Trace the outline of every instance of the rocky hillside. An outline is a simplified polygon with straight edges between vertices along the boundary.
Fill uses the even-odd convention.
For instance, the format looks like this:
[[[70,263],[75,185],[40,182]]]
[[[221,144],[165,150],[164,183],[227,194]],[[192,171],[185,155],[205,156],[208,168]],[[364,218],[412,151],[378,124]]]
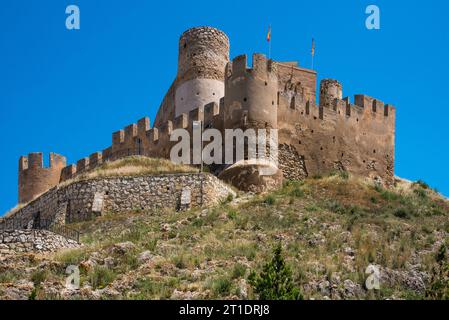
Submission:
[[[82,248],[50,254],[25,254],[0,257],[0,299],[251,299],[259,297],[247,279],[252,271],[259,273],[272,256],[274,247],[280,242],[282,246],[282,254],[292,271],[292,280],[305,299],[428,299],[443,298],[448,289],[447,273],[443,272],[442,266],[447,264],[447,253],[444,245],[449,233],[449,203],[423,182],[411,183],[399,180],[394,190],[387,190],[357,179],[338,174],[330,177],[317,177],[301,182],[289,182],[279,191],[263,196],[240,195],[215,208],[194,210],[180,213],[171,211],[127,212],[117,215],[106,215],[95,220],[69,226],[82,231]],[[66,268],[70,265],[80,266],[81,289],[73,290],[65,288]],[[380,290],[367,290],[365,270],[371,264],[380,268]]]

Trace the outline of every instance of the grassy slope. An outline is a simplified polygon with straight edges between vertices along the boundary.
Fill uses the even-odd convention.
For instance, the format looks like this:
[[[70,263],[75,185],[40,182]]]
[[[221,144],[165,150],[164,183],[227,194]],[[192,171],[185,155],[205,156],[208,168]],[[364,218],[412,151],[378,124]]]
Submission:
[[[320,179],[310,179],[303,182],[290,182],[280,191],[247,200],[239,198],[215,208],[178,213],[169,211],[124,213],[120,215],[105,215],[95,221],[72,225],[84,232],[83,238],[84,248],[43,257],[21,258],[18,269],[10,268],[0,276],[0,298],[6,282],[13,283],[23,278],[31,279],[38,285],[33,291],[37,298],[133,298],[140,299],[195,298],[205,299],[255,297],[245,279],[251,270],[259,270],[270,257],[273,247],[278,241],[282,241],[285,256],[293,271],[295,282],[307,298],[424,298],[422,283],[426,285],[435,261],[435,253],[449,234],[449,204],[425,185],[401,183],[396,190],[389,191],[346,177],[334,176]],[[68,264],[80,264],[84,289],[77,295],[64,295],[62,284],[65,278],[64,270]],[[379,291],[366,291],[363,287],[366,277],[364,271],[370,263],[380,265],[385,278]],[[120,253],[115,244],[130,241],[135,246]],[[138,260],[143,251],[152,252],[146,263]]]

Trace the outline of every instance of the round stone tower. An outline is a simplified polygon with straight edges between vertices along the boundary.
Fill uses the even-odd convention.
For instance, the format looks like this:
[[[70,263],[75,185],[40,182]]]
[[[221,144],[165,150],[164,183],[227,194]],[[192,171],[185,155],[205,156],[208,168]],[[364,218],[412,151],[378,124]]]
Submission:
[[[319,102],[320,106],[329,107],[327,108],[332,108],[335,106],[334,101],[337,99],[341,100],[343,94],[342,90],[342,86],[337,80],[331,79],[324,79],[321,81],[320,88],[320,100]]]
[[[50,165],[47,169],[43,165],[43,157],[42,153],[31,153],[27,156],[20,157],[19,164],[19,203],[23,204],[31,201],[39,195],[47,191],[58,184],[59,184],[62,170],[66,165],[66,158],[60,155],[53,153],[50,154]]]
[[[277,67],[276,63],[260,54],[253,54],[253,65],[250,70],[247,66],[247,56],[243,55],[235,58],[232,63],[232,67],[228,68],[226,77],[224,107],[224,129],[253,129],[259,139],[261,132],[265,132],[267,150],[265,152],[265,157],[261,157],[261,151],[258,146],[256,155],[247,153],[247,141],[243,140],[244,150],[244,159],[235,158],[236,162],[223,170],[218,177],[242,190],[259,193],[278,188],[282,183],[282,173],[277,166],[277,158],[274,154],[274,150],[267,147],[278,147],[277,134],[274,139],[271,134],[277,132],[277,100],[278,86]],[[234,155],[237,147],[233,145]]]
[[[183,113],[187,113],[193,109],[203,106],[211,102],[219,103],[220,98],[224,97],[224,86],[225,70],[229,60],[229,40],[225,33],[217,29],[210,27],[199,27],[190,29],[183,33],[180,39],[179,44],[178,71],[176,83],[175,98],[175,117]]]
[[[244,129],[277,129],[277,103],[278,81],[276,65],[272,60],[267,60],[265,56],[261,54],[253,54],[253,66],[250,70],[247,66],[247,59],[246,55],[239,56],[234,59],[232,63],[232,69],[228,70],[228,75],[226,78],[226,83],[224,105],[224,127],[227,129],[239,128]]]

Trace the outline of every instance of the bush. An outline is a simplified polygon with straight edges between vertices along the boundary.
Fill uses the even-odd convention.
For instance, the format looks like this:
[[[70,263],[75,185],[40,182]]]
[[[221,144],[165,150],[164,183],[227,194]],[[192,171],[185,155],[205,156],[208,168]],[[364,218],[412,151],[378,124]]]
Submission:
[[[348,180],[349,178],[349,173],[347,171],[343,170],[338,170],[336,171],[332,171],[330,174],[330,176],[337,176],[343,180]]]
[[[346,213],[347,209],[336,200],[331,200],[325,203],[326,207],[326,208],[332,212],[342,214]]]
[[[151,251],[155,251],[156,248],[158,243],[158,239],[156,238],[155,238],[148,240],[145,244],[145,248]]]
[[[7,283],[11,283],[15,281],[18,275],[16,275],[16,273],[12,271],[5,271],[1,270],[3,271],[0,274],[0,284]]]
[[[409,219],[410,217],[409,213],[404,209],[400,208],[401,209],[397,209],[394,213],[394,216],[402,219]]]
[[[252,285],[256,294],[258,294],[261,300],[298,300],[303,298],[298,288],[295,287],[292,278],[292,273],[290,267],[286,264],[282,255],[282,246],[279,244],[274,250],[272,259],[263,267],[263,271],[258,275],[253,271],[248,279],[250,284]]]
[[[215,294],[218,295],[224,296],[229,295],[232,283],[231,282],[228,277],[221,277],[223,278],[219,278],[214,281],[212,288]]]
[[[298,198],[300,198],[304,196],[304,191],[298,187],[295,187],[290,193],[291,196]]]
[[[276,199],[273,195],[269,195],[264,199],[264,203],[268,205],[274,205],[276,203]]]
[[[115,279],[115,275],[114,272],[106,267],[102,266],[97,266],[89,273],[89,277],[90,283],[93,289],[102,288],[106,287],[109,284]]]
[[[419,189],[415,189],[414,192],[420,199],[425,199],[427,198],[427,194],[426,190],[422,188],[417,188]]]
[[[185,269],[187,264],[186,265],[186,261],[184,255],[180,254],[182,255],[177,255],[172,258],[172,261],[176,268],[181,269]]]
[[[31,279],[35,286],[39,286],[41,283],[45,281],[48,275],[48,271],[46,270],[38,270],[32,273],[34,274],[31,275]]]
[[[400,195],[394,192],[388,190],[382,189],[380,192],[381,196],[384,200],[391,201],[395,201],[400,199],[401,197]]]
[[[421,188],[426,190],[429,189],[429,185],[422,180],[417,180],[419,181],[414,182],[414,185],[417,185],[421,187]]]
[[[233,209],[232,209],[228,212],[227,216],[229,219],[234,220],[237,218],[237,211]]]
[[[240,278],[244,276],[246,272],[246,267],[243,265],[239,263],[237,263],[236,265],[235,263],[232,273],[232,279],[236,279]]]
[[[349,178],[349,173],[346,171],[340,171],[339,174],[340,178],[344,180],[348,180]]]
[[[82,261],[87,259],[88,257],[88,252],[84,249],[72,249],[70,250],[64,251],[58,255],[57,256],[57,260],[65,264],[66,265],[77,265]]]
[[[321,209],[315,204],[309,204],[305,206],[305,210],[309,212],[313,212],[318,211]]]

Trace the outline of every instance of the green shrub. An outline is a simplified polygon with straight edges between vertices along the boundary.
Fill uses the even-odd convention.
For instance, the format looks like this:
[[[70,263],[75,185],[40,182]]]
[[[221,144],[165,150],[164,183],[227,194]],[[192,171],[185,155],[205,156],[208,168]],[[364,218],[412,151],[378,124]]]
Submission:
[[[37,290],[39,290],[35,287],[34,287],[30,294],[28,298],[28,300],[36,300],[37,294]]]
[[[74,249],[66,251],[65,251],[60,254],[57,256],[57,260],[67,265],[77,265],[82,261],[87,259],[88,257],[88,252],[84,249]]]
[[[414,189],[414,193],[418,196],[418,198],[422,199],[426,199],[427,198],[427,194],[426,190],[422,188],[417,188],[419,189]]]
[[[109,284],[114,281],[115,277],[115,276],[114,272],[106,267],[102,266],[96,266],[89,274],[89,280],[91,285],[94,290],[98,288],[100,288],[100,289],[105,287]]]
[[[145,248],[151,251],[155,251],[156,248],[158,243],[158,239],[156,238],[152,238],[154,239],[147,240],[149,241],[145,243]]]
[[[237,217],[237,211],[233,209],[232,209],[228,211],[227,217],[232,220],[235,220]]]
[[[243,277],[245,274],[247,269],[246,266],[243,265],[239,263],[237,263],[236,265],[235,263],[232,273],[232,279],[237,279]]]
[[[184,255],[177,255],[172,258],[172,263],[179,269],[185,269],[186,267],[186,263]]]
[[[338,174],[339,177],[344,180],[348,180],[349,178],[349,173],[346,171],[339,171]]]
[[[318,211],[321,209],[315,204],[309,204],[305,206],[305,210],[309,212],[313,212]]]
[[[264,202],[265,204],[270,205],[274,205],[276,202],[276,198],[272,195],[267,195],[269,196],[265,197]]]
[[[303,298],[298,288],[295,287],[292,278],[292,273],[290,267],[286,264],[282,255],[282,248],[280,243],[274,250],[272,259],[263,267],[263,271],[259,274],[257,274],[253,271],[248,279],[250,284],[252,285],[256,294],[258,294],[261,300],[298,300]]]
[[[0,273],[0,283],[10,283],[14,282],[14,281],[17,277],[16,273],[11,271],[3,271],[1,272]]]
[[[410,216],[409,212],[402,208],[399,209],[398,209],[394,212],[394,216],[402,219],[409,219],[410,217]]]
[[[41,283],[45,281],[48,275],[48,271],[46,270],[38,270],[34,272],[33,272],[31,276],[31,280],[34,284],[35,286],[39,286]]]
[[[295,198],[300,198],[304,196],[304,191],[298,187],[296,187],[290,192],[290,196],[297,197]]]
[[[429,189],[429,185],[422,180],[417,180],[417,181],[413,183],[413,184],[418,186],[426,190]]]
[[[205,224],[204,219],[200,218],[195,218],[192,223],[193,226],[196,227],[200,227],[204,225]]]
[[[347,211],[345,207],[341,205],[338,201],[334,200],[333,200],[326,202],[326,208],[330,211],[336,213],[343,214]]]
[[[229,295],[232,283],[229,278],[226,277],[222,277],[217,279],[213,282],[212,288],[215,294],[218,295],[224,296]]]
[[[148,278],[144,278],[136,281],[135,287],[136,287],[138,293],[130,297],[135,300],[169,299],[174,289],[179,283],[179,279],[175,278],[170,278],[164,281]]]
[[[394,192],[388,190],[382,189],[380,193],[382,198],[388,201],[395,201],[400,199],[401,197],[400,195]]]
[[[249,217],[247,216],[237,216],[235,221],[235,225],[237,229],[247,230],[249,222]]]

